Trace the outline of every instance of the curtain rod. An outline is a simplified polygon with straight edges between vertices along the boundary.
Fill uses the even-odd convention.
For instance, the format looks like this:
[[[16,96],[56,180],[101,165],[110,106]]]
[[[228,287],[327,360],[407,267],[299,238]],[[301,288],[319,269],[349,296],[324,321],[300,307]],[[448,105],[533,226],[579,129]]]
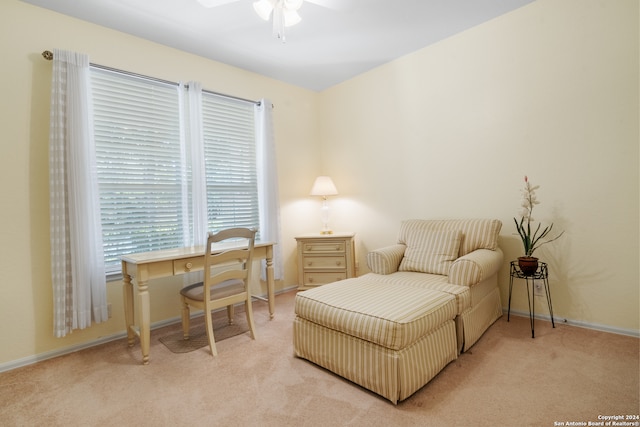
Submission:
[[[97,64],[91,63],[90,62],[90,66],[108,71],[115,72],[135,77],[151,80],[162,83],[175,86],[179,86],[179,83],[157,78],[122,70],[117,69]],[[230,95],[220,93],[208,90],[202,89],[202,92],[236,100],[252,103],[260,106],[262,102],[247,99]],[[42,56],[49,61],[53,60],[53,54],[50,50],[46,50],[42,52]]]

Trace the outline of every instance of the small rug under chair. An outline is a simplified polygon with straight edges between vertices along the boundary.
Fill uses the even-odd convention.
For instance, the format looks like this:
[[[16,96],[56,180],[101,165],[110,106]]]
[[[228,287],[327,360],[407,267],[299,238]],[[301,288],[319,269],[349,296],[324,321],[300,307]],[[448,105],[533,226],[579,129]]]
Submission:
[[[190,340],[184,340],[181,326],[178,331],[171,332],[163,336],[159,337],[159,341],[167,347],[172,353],[187,353],[209,345],[203,317],[200,317],[191,319],[190,336]],[[215,343],[222,340],[248,332],[249,330],[244,311],[236,309],[233,324],[229,324],[226,311],[213,313],[213,324]]]

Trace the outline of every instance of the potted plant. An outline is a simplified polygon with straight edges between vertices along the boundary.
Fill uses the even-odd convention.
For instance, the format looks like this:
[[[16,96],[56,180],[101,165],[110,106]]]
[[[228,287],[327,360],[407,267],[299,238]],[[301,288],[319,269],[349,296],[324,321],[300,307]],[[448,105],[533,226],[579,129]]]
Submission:
[[[532,256],[536,249],[561,237],[564,231],[554,238],[546,240],[544,240],[552,230],[553,224],[541,229],[543,224],[539,223],[532,233],[532,224],[533,220],[532,213],[534,206],[540,203],[537,199],[535,192],[540,186],[532,186],[529,181],[527,176],[524,176],[525,185],[522,191],[522,208],[520,221],[514,218],[515,225],[522,241],[525,255],[518,258],[519,267],[523,274],[529,276],[536,273],[538,266],[538,258]]]

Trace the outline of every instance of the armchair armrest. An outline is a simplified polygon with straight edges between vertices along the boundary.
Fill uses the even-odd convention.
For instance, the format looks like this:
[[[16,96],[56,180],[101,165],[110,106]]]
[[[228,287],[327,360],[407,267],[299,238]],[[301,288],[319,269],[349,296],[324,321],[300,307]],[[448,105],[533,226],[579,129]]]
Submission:
[[[455,260],[449,270],[448,279],[449,283],[454,284],[468,286],[472,286],[493,275],[500,269],[503,261],[503,254],[500,248],[496,248],[496,250],[478,249]]]
[[[404,254],[406,247],[403,243],[394,245],[374,250],[367,254],[367,265],[372,272],[378,274],[390,274],[397,271]]]

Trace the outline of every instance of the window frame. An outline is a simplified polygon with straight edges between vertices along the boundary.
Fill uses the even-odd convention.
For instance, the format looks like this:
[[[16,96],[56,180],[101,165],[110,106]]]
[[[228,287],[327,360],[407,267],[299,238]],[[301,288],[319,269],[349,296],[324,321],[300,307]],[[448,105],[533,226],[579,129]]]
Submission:
[[[188,114],[194,114],[185,108],[184,99],[189,90],[195,90],[188,86],[99,66],[92,65],[90,70],[94,104],[94,136],[96,144],[96,157],[99,164],[96,173],[100,190],[101,214],[107,279],[112,280],[121,277],[120,257],[130,254],[192,245],[194,225],[192,168],[190,151],[199,145],[189,143]],[[260,211],[257,176],[255,118],[254,110],[256,102],[203,90],[201,99],[203,112],[200,122],[203,138],[207,194],[207,223],[204,227],[212,233],[229,226],[259,227]],[[98,90],[95,75],[135,83],[161,91],[176,92],[172,102],[179,103],[168,108],[177,116],[179,127],[172,126],[170,132],[172,140],[164,143],[172,146],[170,151],[175,158],[169,158],[164,166],[170,169],[175,168],[173,177],[162,176],[157,179],[157,188],[163,187],[159,183],[165,179],[163,190],[149,200],[147,192],[152,184],[142,182],[134,182],[127,191],[113,176],[113,182],[106,181],[106,173],[118,174],[113,167],[115,159],[109,160],[105,154],[115,142],[104,135],[106,121],[114,129],[121,131],[132,123],[116,125],[113,121],[123,107],[117,107],[112,111],[105,111],[103,104],[108,96]],[[165,232],[173,236],[169,244],[143,244],[132,242],[127,247],[123,244],[114,249],[115,242],[126,239],[126,234],[119,239],[112,234],[116,229],[133,236],[133,230],[121,224],[104,223],[119,218],[123,221],[127,217],[119,211],[118,206],[132,209],[134,205],[139,208],[144,200],[149,206],[139,209],[137,225],[149,241],[162,238],[162,222],[147,212],[148,223],[144,222],[144,209],[152,209],[153,203],[168,202],[165,210],[160,209],[160,215],[171,217],[171,209],[179,209],[173,215],[173,220],[167,219]],[[120,154],[122,160],[139,148],[141,155],[152,156],[155,149],[153,145],[154,137],[159,140],[163,138],[153,132],[147,133],[148,141],[136,141],[130,128],[128,134],[119,134],[115,139],[125,147]],[[212,133],[204,113],[210,103],[229,107],[230,111],[225,119],[225,111],[216,111],[218,121],[215,125],[216,131]],[[226,146],[229,150],[225,158],[232,161],[234,151],[239,150],[238,163],[226,163],[227,170],[221,171],[225,159],[208,159],[206,152],[215,153]],[[141,158],[134,158],[132,163],[139,162],[141,176],[163,175],[149,166],[143,168]],[[213,183],[225,187],[226,181],[230,197],[217,198],[222,192],[213,190]],[[129,204],[106,199],[118,191],[124,193],[124,199],[129,198]],[[162,116],[161,123],[151,122],[150,126],[169,126],[167,117]],[[234,205],[234,194],[243,196],[241,205]],[[225,212],[224,218],[209,217],[221,209]],[[234,139],[238,130],[233,127],[238,127],[242,137],[240,143]],[[152,89],[151,94],[135,93],[140,97],[156,95]],[[233,114],[242,116],[243,124],[238,126],[239,119]],[[180,243],[174,238],[178,232],[182,239]],[[138,198],[133,197],[134,189],[138,189]],[[144,149],[140,148],[140,144],[151,144]],[[224,206],[216,205],[223,199]],[[225,181],[225,176],[235,179]],[[243,190],[234,193],[234,188]]]

